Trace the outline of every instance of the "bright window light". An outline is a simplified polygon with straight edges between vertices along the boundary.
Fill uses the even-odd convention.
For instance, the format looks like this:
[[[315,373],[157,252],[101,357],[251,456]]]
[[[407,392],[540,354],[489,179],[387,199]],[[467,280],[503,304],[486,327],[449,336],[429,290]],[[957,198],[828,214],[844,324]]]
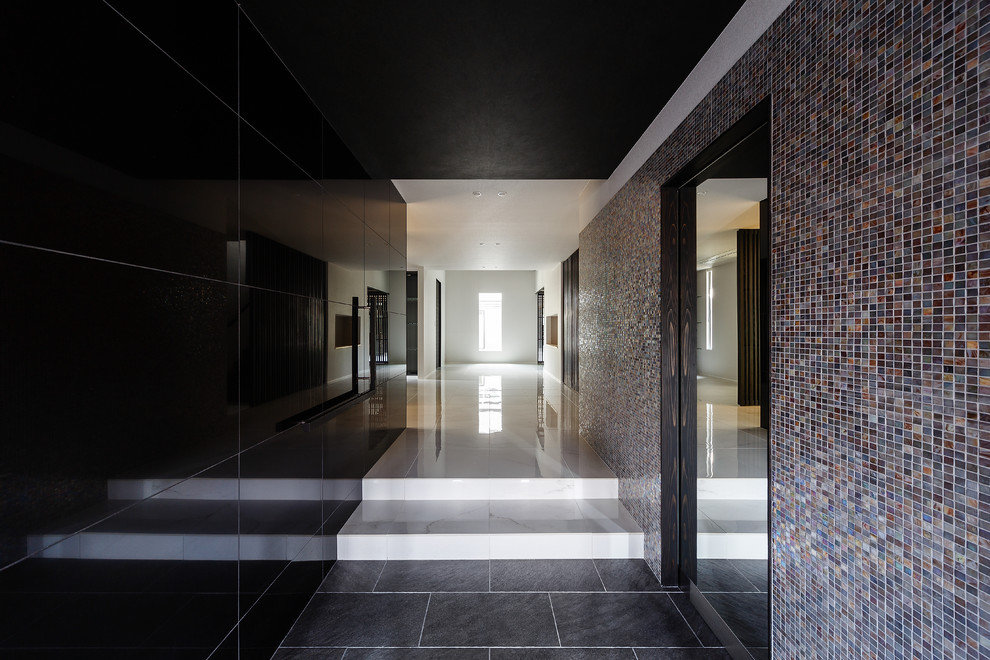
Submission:
[[[713,300],[714,296],[712,270],[709,268],[706,272],[706,293],[705,297],[706,311],[705,317],[706,321],[705,329],[706,335],[706,350],[713,350]]]
[[[479,351],[502,351],[502,293],[479,293]]]

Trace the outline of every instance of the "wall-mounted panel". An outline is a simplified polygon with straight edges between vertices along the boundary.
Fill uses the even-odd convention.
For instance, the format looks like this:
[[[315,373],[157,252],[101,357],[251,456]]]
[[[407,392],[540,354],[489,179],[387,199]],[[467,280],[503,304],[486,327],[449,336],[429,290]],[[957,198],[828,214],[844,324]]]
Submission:
[[[0,28],[0,50],[8,63],[0,119],[0,270],[2,397],[8,405],[0,426],[0,601],[12,604],[0,624],[0,654],[86,656],[269,657],[335,560],[336,534],[361,498],[360,480],[405,426],[406,382],[400,367],[385,363],[377,389],[370,388],[368,282],[397,297],[388,320],[404,327],[405,205],[387,181],[373,183],[234,2],[145,4],[116,0],[57,8],[27,4],[6,10]],[[357,346],[337,348],[336,318],[357,316]],[[372,197],[377,232],[366,225],[365,197]]]

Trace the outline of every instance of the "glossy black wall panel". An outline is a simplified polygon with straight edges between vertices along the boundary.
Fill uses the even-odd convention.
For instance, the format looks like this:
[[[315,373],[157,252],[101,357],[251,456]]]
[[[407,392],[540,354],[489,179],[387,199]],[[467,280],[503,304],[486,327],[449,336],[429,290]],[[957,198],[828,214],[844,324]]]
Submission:
[[[201,455],[204,468],[213,457],[236,451],[236,425],[227,413],[228,351],[226,328],[230,286],[222,283],[14,246],[0,245],[0,271],[5,282],[17,284],[3,288],[0,298],[6,321],[0,328],[0,349],[4,366],[3,399],[8,410],[2,417],[3,461],[10,476],[2,480],[4,533],[23,534],[34,524],[84,508],[105,498],[108,478],[153,461],[169,461],[192,450]],[[13,538],[5,544],[4,563],[24,555]]]
[[[1,24],[5,87],[0,119],[0,272],[6,285],[0,292],[0,394],[5,406],[0,437],[0,656],[44,646],[60,656],[269,657],[336,557],[336,534],[361,499],[360,480],[405,426],[406,386],[401,364],[382,364],[371,390],[368,309],[360,310],[357,348],[336,333],[338,317],[350,322],[353,298],[366,308],[369,286],[389,293],[389,326],[404,327],[405,204],[389,181],[367,182],[366,174],[234,2],[146,4],[116,0],[57,8],[26,6],[6,10]],[[299,420],[355,395],[351,355],[357,352],[358,391],[368,396],[304,427]],[[388,335],[389,361],[402,351]]]
[[[30,164],[8,155],[0,155],[0,214],[5,219],[0,225],[1,240],[223,281],[228,272],[228,248],[225,234],[228,224],[236,221],[236,182],[167,182],[139,181],[115,172],[80,163],[88,181],[57,171],[61,162],[83,160],[76,154],[54,148],[43,153],[45,166]],[[17,152],[42,143],[31,136],[8,131],[0,134],[0,152]]]
[[[391,183],[384,180],[374,180],[367,182],[365,189],[365,221],[370,229],[376,233],[387,243],[390,238],[390,226],[389,212]]]
[[[0,105],[0,119],[135,178],[157,178],[236,179],[236,127],[230,123],[230,109],[113,11],[103,3],[66,3],[55,10],[44,4],[24,3],[5,8],[0,37],[0,60],[4,63],[4,103]]]
[[[163,2],[147,2],[143,0],[108,0],[108,4],[126,20],[232,109],[236,109],[238,102],[237,89],[239,11],[236,3],[232,1],[170,0]]]
[[[389,211],[390,221],[390,231],[389,238],[391,246],[400,251],[404,256],[406,253],[407,235],[407,209],[406,204],[397,190],[389,181],[390,195],[390,207]]]
[[[323,117],[248,18],[242,12],[239,36],[239,113],[242,119],[262,135],[310,177],[316,179],[322,176],[322,147]]]

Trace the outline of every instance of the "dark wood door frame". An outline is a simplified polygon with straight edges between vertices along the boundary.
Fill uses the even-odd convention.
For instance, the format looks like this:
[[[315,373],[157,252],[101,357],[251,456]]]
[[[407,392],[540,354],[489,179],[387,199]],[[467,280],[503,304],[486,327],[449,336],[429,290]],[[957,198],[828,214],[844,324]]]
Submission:
[[[697,353],[696,194],[695,185],[709,178],[765,177],[770,181],[769,129],[771,103],[767,97],[660,188],[661,275],[666,285],[660,293],[663,334],[661,338],[661,385],[663,396],[661,415],[661,582],[665,585],[691,586],[693,603],[697,581]],[[763,228],[760,254],[765,281],[769,284],[769,227]],[[769,305],[761,318],[761,340],[765,364],[769,365]],[[707,621],[715,612],[702,597],[696,603]],[[722,623],[717,632],[734,638],[734,634]],[[761,209],[761,218],[769,218],[768,207],[765,203]],[[737,641],[733,653],[742,648]],[[749,164],[740,171],[740,162]],[[761,385],[769,391],[767,382]]]

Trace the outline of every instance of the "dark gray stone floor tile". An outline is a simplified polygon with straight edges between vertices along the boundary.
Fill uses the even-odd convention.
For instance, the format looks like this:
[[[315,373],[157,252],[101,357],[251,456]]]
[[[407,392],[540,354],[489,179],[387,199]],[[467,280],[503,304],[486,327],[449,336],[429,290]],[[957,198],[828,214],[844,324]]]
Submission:
[[[386,561],[337,561],[325,579],[318,591],[323,592],[369,592],[373,591]]]
[[[345,649],[317,648],[280,648],[272,658],[271,660],[340,660],[344,657]]]
[[[570,560],[550,559],[538,560],[491,560],[491,588],[492,592],[505,591],[535,592],[539,591],[566,592],[602,592],[604,588],[593,559],[574,559]]]
[[[558,648],[524,649],[491,648],[491,660],[636,660],[632,648]]]
[[[283,642],[286,647],[315,646],[341,647],[358,646],[366,647],[387,646],[418,646],[429,594],[378,594],[358,593],[352,594],[316,593]]]
[[[758,590],[762,592],[768,592],[769,575],[768,572],[768,561],[756,559],[734,559],[730,561],[754,586]]]
[[[698,559],[697,564],[697,586],[703,593],[718,592],[757,592],[756,588],[728,559]]]
[[[376,649],[368,648],[349,648],[343,660],[488,660],[488,648],[483,648],[380,648]]]
[[[690,601],[690,595],[682,593],[670,593],[669,596],[698,638],[703,646],[710,647],[717,647],[722,646],[722,643],[704,620],[701,615]]]
[[[663,589],[659,581],[643,559],[597,559],[594,560],[607,591],[655,591]]]
[[[769,641],[768,595],[764,593],[713,593],[704,595],[744,646],[768,647]]]
[[[698,640],[666,593],[643,592],[645,593],[550,594],[562,646],[580,647],[603,646],[675,646],[691,647],[700,646]]]
[[[432,560],[430,561],[391,561],[387,562],[375,588],[376,592],[487,592],[489,588],[489,562],[485,560]]]
[[[512,593],[493,593],[463,594],[449,593],[445,594],[434,594],[431,599],[421,642],[421,646],[557,646],[558,642],[548,594]]]
[[[639,660],[731,660],[730,654],[723,648],[710,648],[690,649],[678,648],[674,649],[668,648],[636,648],[636,653]]]

